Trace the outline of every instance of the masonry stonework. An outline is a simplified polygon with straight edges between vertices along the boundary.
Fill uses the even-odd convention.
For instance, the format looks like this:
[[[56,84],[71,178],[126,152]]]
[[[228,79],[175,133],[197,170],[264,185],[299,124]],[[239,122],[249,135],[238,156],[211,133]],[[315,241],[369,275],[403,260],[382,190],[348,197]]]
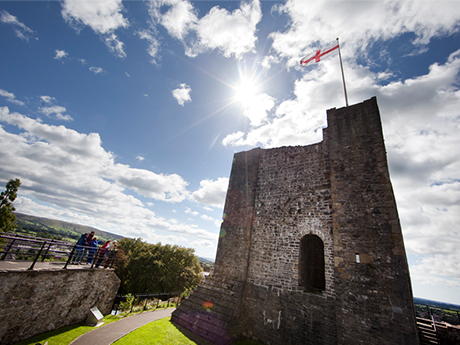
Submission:
[[[419,344],[409,274],[399,219],[389,174],[378,106],[375,97],[360,104],[327,111],[328,126],[323,132],[323,142],[314,145],[268,149],[256,149],[235,154],[229,185],[218,247],[214,277],[203,282],[195,291],[173,314],[172,321],[217,344],[231,344],[233,340],[242,337],[257,339],[267,344],[392,344]],[[317,250],[312,247],[302,248],[302,239],[314,237],[321,246],[322,256],[314,268],[309,262],[304,262],[302,251]],[[304,281],[313,279],[314,290],[305,286]]]
[[[0,271],[0,333],[0,344],[12,344],[42,333],[62,327],[79,323],[85,320],[91,308],[97,307],[103,315],[109,314],[119,286],[121,282],[112,269],[96,270],[92,269],[66,270],[60,268],[58,269],[27,271]]]

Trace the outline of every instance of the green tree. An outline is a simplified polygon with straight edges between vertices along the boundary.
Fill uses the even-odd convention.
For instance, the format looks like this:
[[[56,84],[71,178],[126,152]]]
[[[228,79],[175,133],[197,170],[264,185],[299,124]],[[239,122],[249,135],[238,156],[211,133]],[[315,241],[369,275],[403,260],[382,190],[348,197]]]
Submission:
[[[121,281],[121,293],[173,292],[181,292],[193,290],[203,278],[198,258],[194,254],[194,250],[177,246],[154,244],[149,244],[139,239],[130,239],[124,238],[118,244],[118,248],[123,255],[117,254],[116,272]]]
[[[17,198],[17,191],[21,184],[19,179],[11,179],[6,185],[6,191],[0,194],[0,231],[2,232],[13,231],[17,226],[16,221],[16,217],[14,213],[15,209],[13,205],[14,200]]]

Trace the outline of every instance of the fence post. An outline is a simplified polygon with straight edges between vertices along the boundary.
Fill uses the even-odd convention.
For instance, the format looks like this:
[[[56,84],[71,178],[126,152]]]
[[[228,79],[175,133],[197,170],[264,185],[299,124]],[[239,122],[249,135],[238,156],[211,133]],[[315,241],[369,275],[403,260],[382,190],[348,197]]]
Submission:
[[[33,270],[35,264],[38,259],[38,258],[41,254],[41,253],[47,242],[45,240],[44,243],[43,243],[41,248],[34,260],[31,266],[31,267],[28,268],[28,270]]]
[[[134,303],[136,298],[136,296],[137,295],[133,294],[134,298],[132,302],[131,307],[130,313],[132,313],[133,307],[134,307]]]
[[[97,248],[97,249],[93,256],[92,263],[90,268],[92,269],[94,266],[94,264],[97,258],[98,258],[99,252],[99,248]],[[91,248],[90,249],[91,251]],[[89,254],[88,255],[89,257]]]
[[[110,261],[111,259],[109,268],[111,269],[113,266],[117,253],[118,252],[113,250],[108,254],[111,256]]]
[[[72,249],[72,250],[64,267],[62,268],[65,269],[66,269],[74,254],[75,250],[77,246],[76,244]]]
[[[44,255],[43,256],[41,261],[43,262],[46,257],[46,255],[47,255],[50,248],[52,244],[53,240],[52,238],[50,243]]]
[[[16,239],[12,239],[12,240],[9,245],[1,260],[5,260],[6,257],[13,245]]]

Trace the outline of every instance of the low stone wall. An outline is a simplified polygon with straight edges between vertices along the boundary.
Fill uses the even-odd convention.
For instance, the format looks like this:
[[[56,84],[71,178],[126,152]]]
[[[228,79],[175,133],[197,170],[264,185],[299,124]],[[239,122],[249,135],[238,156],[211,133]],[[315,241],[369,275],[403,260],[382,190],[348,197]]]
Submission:
[[[0,272],[0,344],[12,344],[42,333],[54,330],[61,327],[78,323],[85,320],[91,308],[97,307],[103,315],[110,313],[112,304],[121,281],[111,269],[87,269],[75,270],[53,269],[55,270],[25,271],[14,271]]]

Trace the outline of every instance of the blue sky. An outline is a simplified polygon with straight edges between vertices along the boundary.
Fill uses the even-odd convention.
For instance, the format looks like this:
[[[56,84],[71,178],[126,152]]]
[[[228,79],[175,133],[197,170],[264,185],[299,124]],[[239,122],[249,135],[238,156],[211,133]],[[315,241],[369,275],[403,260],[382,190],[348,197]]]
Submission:
[[[377,95],[380,108],[391,175],[401,221],[415,296],[460,304],[460,120],[459,72],[460,68],[460,1],[314,1],[306,6],[303,0],[284,1],[114,1],[66,1],[0,1],[0,18],[0,182],[3,187],[10,178],[21,178],[22,184],[16,206],[18,212],[79,223],[126,236],[195,248],[197,255],[214,258],[233,153],[257,147],[269,148],[290,145],[308,145],[322,140],[327,109],[345,106],[337,55],[311,67],[299,67],[300,58],[340,38],[350,105]]]

